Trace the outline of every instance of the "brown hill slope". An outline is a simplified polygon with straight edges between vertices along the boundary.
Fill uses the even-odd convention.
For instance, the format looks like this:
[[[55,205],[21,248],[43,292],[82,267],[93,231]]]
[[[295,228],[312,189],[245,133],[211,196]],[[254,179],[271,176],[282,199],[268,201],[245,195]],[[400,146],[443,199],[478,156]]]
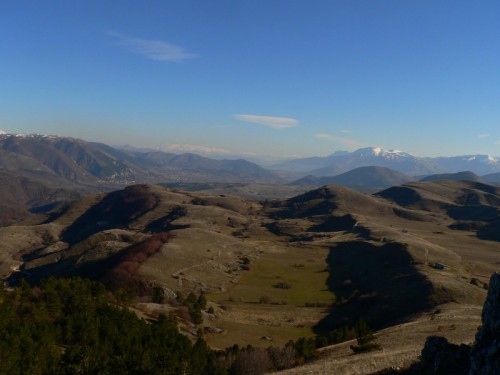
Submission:
[[[0,225],[6,225],[18,222],[29,217],[33,216],[33,213],[46,211],[55,207],[56,205],[76,199],[81,195],[77,192],[48,186],[39,181],[25,177],[14,172],[6,170],[0,170]]]
[[[225,335],[208,335],[209,342],[216,347],[239,344],[265,345],[259,337],[272,336],[277,344],[301,336],[321,332],[358,317],[363,317],[377,328],[405,319],[417,312],[438,304],[453,301],[460,303],[481,303],[484,296],[481,282],[499,266],[498,242],[484,239],[469,228],[455,230],[456,211],[485,206],[489,211],[498,209],[498,192],[495,187],[483,184],[458,182],[409,183],[401,188],[370,196],[340,186],[326,186],[286,200],[258,203],[235,197],[173,191],[160,186],[140,185],[110,193],[88,196],[59,210],[43,225],[0,228],[0,235],[5,240],[0,246],[0,270],[5,276],[11,272],[11,267],[20,266],[18,275],[35,281],[48,275],[85,275],[103,280],[116,287],[122,285],[159,285],[168,295],[205,292],[215,311],[214,319],[204,321],[207,326],[224,329]],[[435,263],[445,264],[444,269],[432,268]],[[292,285],[281,289],[275,285]],[[404,195],[411,192],[410,200]]]

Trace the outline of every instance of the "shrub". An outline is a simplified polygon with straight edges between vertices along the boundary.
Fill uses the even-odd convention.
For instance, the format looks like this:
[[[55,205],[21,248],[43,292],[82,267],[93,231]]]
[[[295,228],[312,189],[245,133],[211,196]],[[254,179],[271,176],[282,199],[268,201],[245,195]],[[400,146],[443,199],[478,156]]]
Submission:
[[[356,354],[364,352],[367,352],[375,350],[380,350],[381,348],[379,344],[372,342],[376,339],[372,331],[364,320],[360,320],[356,323],[355,327],[357,342],[356,346],[351,345],[350,347],[352,351]]]

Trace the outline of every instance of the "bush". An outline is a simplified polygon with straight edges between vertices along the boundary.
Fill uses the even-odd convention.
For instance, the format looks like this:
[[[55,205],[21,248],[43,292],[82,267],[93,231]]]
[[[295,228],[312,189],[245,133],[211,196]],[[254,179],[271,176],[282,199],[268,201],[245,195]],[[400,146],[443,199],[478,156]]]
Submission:
[[[350,347],[352,351],[356,354],[364,352],[367,352],[375,350],[380,350],[381,348],[379,344],[372,342],[376,339],[372,331],[364,320],[359,320],[355,326],[356,337],[358,345],[355,346],[351,345]]]

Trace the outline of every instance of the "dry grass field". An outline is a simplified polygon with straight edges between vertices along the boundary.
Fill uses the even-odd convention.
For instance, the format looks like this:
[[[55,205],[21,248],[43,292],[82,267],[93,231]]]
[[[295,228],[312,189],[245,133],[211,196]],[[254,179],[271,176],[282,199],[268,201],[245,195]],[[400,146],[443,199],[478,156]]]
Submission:
[[[384,367],[404,365],[414,360],[427,335],[442,333],[456,342],[471,341],[479,321],[480,307],[485,297],[484,283],[500,266],[500,246],[489,229],[498,221],[500,194],[497,188],[469,182],[447,182],[413,183],[370,196],[337,186],[328,186],[288,199],[258,202],[224,194],[213,195],[197,192],[180,192],[157,186],[135,186],[113,193],[88,196],[36,222],[0,228],[0,273],[5,279],[11,272],[36,278],[52,274],[72,275],[84,268],[87,275],[95,268],[105,273],[108,259],[120,260],[116,256],[161,233],[168,232],[168,239],[158,249],[140,257],[131,276],[161,287],[170,294],[205,293],[214,314],[205,313],[203,327],[209,327],[206,339],[212,347],[223,348],[235,344],[260,346],[279,345],[300,337],[309,337],[363,317],[375,329],[385,329],[378,334],[384,351],[353,356],[347,343],[326,350],[324,356],[298,373],[330,373],[335,366],[335,373],[368,373]],[[137,309],[149,317],[171,309],[139,304]],[[444,264],[443,269],[433,267],[434,263]],[[428,315],[438,308],[442,313]]]
[[[412,318],[409,322],[391,327],[380,331],[376,333],[376,341],[381,347],[380,351],[358,354],[354,355],[349,346],[355,344],[355,340],[320,349],[319,359],[300,367],[279,372],[284,375],[297,375],[302,374],[318,375],[341,374],[351,375],[358,374],[370,374],[387,368],[403,368],[407,367],[418,358],[428,336],[435,335],[446,337],[452,343],[473,343],[477,329],[481,324],[481,307],[476,305],[468,305],[451,303],[443,305],[429,313],[421,314]]]
[[[292,339],[303,336],[308,337],[314,334],[312,328],[316,323],[327,315],[327,308],[335,302],[335,295],[327,287],[328,272],[326,260],[329,249],[322,247],[297,247],[275,244],[262,244],[260,257],[251,263],[251,270],[243,273],[238,282],[228,287],[224,292],[208,294],[208,298],[224,308],[220,310],[219,318],[216,323],[218,327],[224,329],[225,333],[221,335],[210,335],[207,342],[217,347],[224,347],[232,342],[241,345],[251,344],[257,346],[281,345]],[[271,343],[261,338],[273,339]],[[280,288],[280,284],[289,288]]]

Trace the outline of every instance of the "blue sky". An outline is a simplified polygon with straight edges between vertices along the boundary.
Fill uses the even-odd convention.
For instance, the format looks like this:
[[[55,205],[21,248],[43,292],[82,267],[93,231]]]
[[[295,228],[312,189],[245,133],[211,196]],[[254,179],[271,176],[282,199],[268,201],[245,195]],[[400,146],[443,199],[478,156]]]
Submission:
[[[216,152],[220,155],[261,155],[278,157],[323,155],[370,146],[398,149],[422,156],[477,154],[500,155],[500,2],[496,0],[338,0],[318,1],[273,0],[85,1],[6,1],[0,1],[0,129],[10,133],[60,134],[116,145],[159,146],[172,151]]]

